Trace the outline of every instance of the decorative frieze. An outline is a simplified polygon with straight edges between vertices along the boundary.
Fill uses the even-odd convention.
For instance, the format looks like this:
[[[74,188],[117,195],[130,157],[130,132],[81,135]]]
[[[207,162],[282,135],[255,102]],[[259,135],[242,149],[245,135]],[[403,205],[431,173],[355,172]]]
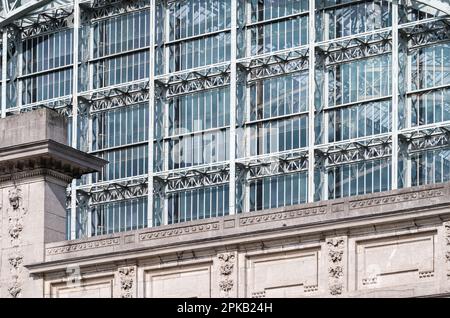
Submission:
[[[89,249],[106,247],[120,244],[120,237],[111,238],[107,239],[93,241],[66,245],[58,247],[48,248],[46,250],[46,255],[54,255],[61,254]]]
[[[419,274],[419,278],[430,278],[434,277],[434,271],[420,271]]]
[[[326,240],[326,243],[328,251],[328,272],[329,290],[330,294],[334,296],[341,295],[343,291],[344,287],[344,272],[345,274],[344,265],[344,261],[345,243],[346,241],[344,237],[338,237],[336,238],[331,238]]]
[[[219,285],[221,295],[225,297],[229,297],[231,291],[235,285],[232,276],[235,264],[235,253],[222,253],[218,255],[219,263],[219,274],[220,272]]]
[[[318,290],[318,285],[304,285],[304,293],[308,293],[317,292]]]
[[[361,200],[350,201],[350,205],[349,206],[350,210],[370,207],[382,205],[392,204],[431,198],[444,196],[444,188],[439,188],[437,189],[425,190],[406,193],[395,195],[379,197]]]
[[[318,207],[310,208],[306,209],[302,209],[289,211],[278,212],[267,214],[250,216],[248,217],[244,217],[240,218],[240,223],[239,221],[240,226],[244,226],[261,223],[268,222],[278,221],[287,219],[291,219],[309,216],[321,215],[327,213],[327,206],[320,206]]]
[[[187,234],[190,234],[210,231],[219,230],[219,222],[215,222],[211,223],[179,227],[171,229],[159,231],[155,231],[143,233],[139,235],[139,241],[143,241],[155,239],[159,239],[176,236]]]
[[[127,266],[129,267],[125,267],[119,268],[118,272],[120,288],[120,297],[123,298],[133,298],[134,294],[135,287],[136,267],[134,266]]]
[[[264,291],[261,291],[257,292],[253,292],[252,294],[252,298],[265,298],[266,296],[266,292]]]

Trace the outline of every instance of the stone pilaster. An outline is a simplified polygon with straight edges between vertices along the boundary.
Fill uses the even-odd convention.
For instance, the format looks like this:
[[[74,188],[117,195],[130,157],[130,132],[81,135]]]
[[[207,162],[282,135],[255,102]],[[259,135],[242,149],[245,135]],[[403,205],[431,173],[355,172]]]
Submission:
[[[66,240],[66,188],[73,178],[79,178],[82,174],[100,170],[105,161],[72,148],[63,143],[67,135],[67,124],[66,119],[53,111],[44,109],[34,111],[0,120],[0,198],[1,202],[0,219],[0,297],[43,297],[43,278],[30,276],[26,266],[43,262],[45,258],[45,244]]]

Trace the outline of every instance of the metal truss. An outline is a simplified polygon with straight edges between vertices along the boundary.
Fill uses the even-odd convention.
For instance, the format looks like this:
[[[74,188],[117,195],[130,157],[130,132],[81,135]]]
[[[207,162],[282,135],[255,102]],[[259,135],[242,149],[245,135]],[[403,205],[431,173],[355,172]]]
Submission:
[[[435,125],[431,125],[423,127],[418,127],[414,129],[404,130],[399,134],[400,148],[403,155],[409,156],[412,154],[429,150],[445,148],[450,148],[450,122],[446,122]]]
[[[303,46],[267,55],[263,55],[241,59],[237,61],[239,68],[243,71],[248,74],[247,82],[249,82],[279,75],[300,71],[307,70],[309,66],[308,60],[309,58],[308,46]]]
[[[160,185],[164,186],[166,193],[171,192],[190,189],[227,183],[229,182],[229,166],[228,162],[223,164],[217,164],[206,166],[193,167],[154,174],[154,178],[157,179]]]
[[[116,15],[123,14],[148,8],[150,8],[150,0],[80,0],[80,6],[86,14],[83,18],[83,20],[92,20],[110,17]]]
[[[319,165],[327,168],[333,166],[383,158],[391,156],[392,150],[392,135],[378,135],[370,138],[351,140],[318,147],[315,150],[316,163]]]
[[[82,93],[80,96],[89,106],[90,113],[95,113],[115,108],[146,102],[149,100],[149,82],[147,78],[146,80],[138,81],[130,83],[108,87],[104,89],[92,91],[93,92]]]
[[[161,88],[163,88],[166,93],[166,98],[170,98],[179,95],[181,95],[203,90],[216,88],[228,85],[230,84],[230,63],[220,63],[212,66],[194,69],[188,71],[172,73],[166,76],[159,76],[155,77],[155,84]]]
[[[336,40],[323,42],[316,47],[316,49],[326,65],[330,65],[352,61],[363,58],[371,57],[390,52],[392,51],[392,30],[378,30],[373,32],[368,33]]]
[[[142,197],[148,194],[148,177],[135,177],[121,180],[116,180],[112,182],[98,183],[78,187],[76,191],[85,197],[89,206],[105,203],[130,199],[138,197]]]
[[[425,46],[446,42],[450,40],[450,18],[443,19],[439,19],[428,22],[418,24],[414,24],[411,26],[407,26],[399,29],[399,33],[408,41],[408,50],[415,50]]]
[[[34,103],[19,107],[15,107],[7,109],[8,114],[16,114],[31,111],[36,109],[45,108],[53,109],[62,115],[66,117],[72,117],[72,97],[64,97],[66,98],[61,98]]]
[[[256,25],[248,25],[247,0],[232,0],[237,10],[233,12],[233,27],[225,32],[235,33],[232,45],[237,45],[237,51],[228,62],[155,76],[138,81],[91,90],[88,79],[92,70],[92,22],[134,11],[155,8],[157,28],[165,28],[166,33],[158,39],[153,36],[149,50],[155,52],[156,62],[152,52],[151,69],[160,62],[168,60],[168,47],[173,43],[164,43],[167,38],[167,2],[144,0],[80,0],[78,10],[81,21],[76,20],[74,2],[69,0],[31,0],[21,8],[18,1],[5,1],[9,8],[8,16],[0,17],[0,26],[8,27],[7,40],[8,63],[12,65],[10,73],[2,76],[2,85],[17,85],[16,89],[20,90],[20,44],[22,40],[42,34],[75,27],[86,28],[86,34],[77,36],[78,49],[83,49],[83,54],[73,67],[84,82],[81,89],[74,89],[75,95],[17,107],[7,108],[3,101],[3,115],[44,107],[52,108],[67,116],[73,116],[75,139],[78,138],[74,146],[88,150],[90,127],[93,114],[116,108],[147,102],[153,115],[149,130],[165,131],[168,100],[174,97],[230,85],[232,98],[230,109],[234,110],[232,128],[245,127],[249,102],[248,83],[295,72],[309,71],[309,148],[260,156],[232,159],[225,163],[211,164],[167,171],[167,157],[167,147],[162,134],[149,137],[149,146],[155,145],[156,153],[161,154],[154,166],[150,165],[149,175],[76,186],[69,190],[71,196],[77,198],[70,204],[73,214],[80,212],[78,221],[82,233],[89,233],[89,209],[95,205],[147,196],[156,206],[149,213],[166,215],[168,207],[165,201],[169,193],[222,184],[236,185],[236,191],[230,185],[230,192],[236,192],[236,206],[243,212],[249,198],[249,181],[274,176],[299,172],[308,172],[308,200],[312,202],[314,194],[322,190],[322,184],[315,185],[314,174],[318,168],[322,178],[329,167],[382,158],[395,160],[397,151],[407,156],[430,149],[438,149],[450,146],[450,126],[448,122],[393,131],[388,134],[379,135],[328,144],[314,144],[323,131],[315,130],[316,119],[323,115],[322,127],[325,127],[327,107],[327,76],[326,67],[389,53],[399,53],[398,87],[407,82],[410,70],[406,67],[408,55],[411,51],[429,45],[450,41],[450,18],[435,18],[398,25],[398,35],[396,22],[391,27],[321,42],[314,40],[315,14],[305,12],[300,15],[309,15],[309,41],[307,45],[261,55],[244,57],[249,29]],[[410,94],[420,94],[424,92],[409,92],[405,85],[398,88],[399,104],[411,107],[405,100]],[[448,1],[432,0],[435,6],[441,2],[448,5]],[[310,0],[311,10],[315,13],[314,0]],[[391,6],[398,13],[398,1]],[[274,21],[264,21],[258,24],[272,23]],[[398,133],[398,151],[395,141]],[[353,5],[349,1],[341,6]]]
[[[308,152],[307,148],[302,150],[299,150],[279,153],[256,157],[236,160],[238,174],[242,174],[245,176],[245,180],[249,180],[271,176],[291,173],[303,171],[307,171],[308,167]]]
[[[66,7],[62,8],[58,8],[54,10],[46,11],[42,12],[29,16],[25,19],[17,20],[13,23],[21,30],[21,35],[22,39],[26,39],[43,33],[47,33],[61,30],[62,29],[71,27],[73,24],[73,7]]]
[[[450,15],[450,2],[447,0],[415,0],[416,2],[421,4],[423,8],[424,7],[431,7],[437,10],[442,12],[447,15]]]

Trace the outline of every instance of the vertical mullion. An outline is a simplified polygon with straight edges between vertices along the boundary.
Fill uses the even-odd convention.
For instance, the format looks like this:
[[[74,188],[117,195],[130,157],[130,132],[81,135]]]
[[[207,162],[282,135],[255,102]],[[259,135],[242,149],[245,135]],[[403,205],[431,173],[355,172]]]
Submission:
[[[315,44],[314,46],[315,38],[315,0],[309,0],[309,29],[308,33],[309,45],[309,83],[308,87],[309,91],[309,100],[308,107],[309,107],[308,118],[308,184],[307,188],[308,198],[307,202],[313,202],[315,189],[314,188],[314,146],[315,142],[314,125],[315,122],[314,117],[314,109],[315,79]]]
[[[151,25],[150,32],[149,65],[149,92],[148,131],[148,169],[147,173],[148,177],[147,210],[147,227],[154,227],[153,212],[153,182],[154,180],[153,175],[154,169],[153,165],[154,149],[153,142],[154,144],[154,113],[155,93],[154,70],[155,60],[154,62],[155,54],[155,37],[156,31],[154,27],[155,23],[155,15],[156,7],[155,0],[150,0],[150,27]]]
[[[391,189],[393,190],[397,189],[398,185],[398,107],[396,107],[398,104],[398,73],[399,63],[398,52],[399,44],[398,17],[398,0],[393,0],[392,5],[393,9],[392,14],[392,84],[392,146],[391,181]]]
[[[6,116],[6,99],[7,77],[7,45],[8,41],[7,30],[3,28],[2,41],[2,75],[1,73],[2,79],[2,83],[1,90],[2,94],[1,107],[1,118],[5,118]]]
[[[78,117],[78,93],[77,95],[78,87],[78,54],[75,52],[73,56],[73,63],[72,86],[72,135],[71,146],[77,149],[78,123],[77,124]],[[70,238],[75,240],[76,236],[76,180],[74,179],[71,185],[71,233]],[[74,0],[73,44],[73,48],[78,48],[78,33],[80,21],[80,11],[79,0]]]
[[[229,215],[235,215],[235,193],[236,185],[235,168],[236,146],[236,113],[237,91],[237,67],[236,63],[237,45],[237,0],[231,0],[231,62],[230,97],[230,126],[229,141],[230,145],[229,147],[230,151],[229,156],[230,163],[229,178]]]

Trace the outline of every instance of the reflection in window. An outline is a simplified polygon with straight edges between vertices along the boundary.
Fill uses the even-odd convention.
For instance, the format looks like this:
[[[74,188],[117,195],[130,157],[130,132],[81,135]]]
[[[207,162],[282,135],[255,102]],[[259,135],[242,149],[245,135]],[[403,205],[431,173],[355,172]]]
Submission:
[[[333,39],[357,34],[372,31],[391,26],[392,22],[392,6],[391,1],[387,0],[365,1],[359,1],[355,4],[354,1],[328,0],[321,0],[317,6],[317,9],[322,9],[317,16],[318,32],[318,39],[323,40]],[[347,5],[340,5],[345,3]]]
[[[183,134],[221,127],[228,126],[230,122],[229,106],[230,102],[229,89],[228,87],[182,96],[171,99],[169,106],[169,134],[174,135]]]
[[[150,10],[141,10],[143,11],[134,12],[98,21],[93,23],[93,57],[97,58],[109,55],[141,48],[149,46],[150,40],[150,28],[148,24],[150,20]]]
[[[149,51],[142,51],[140,52],[132,53],[125,55],[106,59],[93,63],[93,85],[94,89],[128,82],[150,77],[149,76]]]
[[[444,44],[417,49],[412,56],[411,69],[412,74],[411,78],[412,82],[412,90],[415,90],[450,84],[450,43],[446,43]]]
[[[299,116],[299,117],[280,120],[267,122],[260,122],[250,127],[250,155],[252,156],[273,153],[307,147],[308,143],[308,116]]]
[[[183,191],[170,194],[168,198],[168,212],[169,218],[168,223],[171,224],[188,221],[214,217],[228,215],[229,213],[229,184],[200,188],[187,191]]]
[[[92,147],[94,151],[97,150],[145,141],[148,139],[148,104],[144,103],[125,107],[95,114],[92,117],[93,142]]]
[[[110,162],[102,168],[101,172],[93,174],[93,182],[107,181],[135,176],[143,175],[148,172],[148,144],[132,147],[102,152],[97,154],[96,155]]]
[[[330,67],[328,72],[329,78],[328,90],[329,98],[328,100],[329,106],[334,106],[387,96],[391,95],[391,55],[386,54],[367,59],[354,61]]]
[[[119,232],[139,229],[147,227],[147,197],[136,198],[125,201],[119,202],[102,204],[92,207],[91,212],[91,226],[92,236],[108,234]]]
[[[390,159],[380,159],[376,160],[347,164],[334,167],[328,170],[328,199],[335,199],[345,197],[372,193],[390,190],[391,176],[391,168]]]
[[[255,211],[265,209],[275,208],[305,203],[307,199],[307,172],[301,172],[293,174],[274,176],[250,181],[250,204],[249,211]]]
[[[308,107],[308,73],[304,72],[263,80],[250,84],[250,121],[276,117],[279,116],[294,114],[307,111]]]
[[[349,107],[340,108],[329,111],[328,138],[328,142],[333,142],[374,135],[391,132],[391,100],[382,102],[376,102],[356,105]]]
[[[199,133],[177,137],[169,141],[169,170],[183,168],[199,165],[225,161],[229,159],[229,151],[228,147],[229,133],[229,129],[223,129],[216,131]]]
[[[450,149],[438,149],[436,150],[428,150],[417,154],[413,154],[411,160],[411,185],[414,186],[444,182],[450,181]]]

